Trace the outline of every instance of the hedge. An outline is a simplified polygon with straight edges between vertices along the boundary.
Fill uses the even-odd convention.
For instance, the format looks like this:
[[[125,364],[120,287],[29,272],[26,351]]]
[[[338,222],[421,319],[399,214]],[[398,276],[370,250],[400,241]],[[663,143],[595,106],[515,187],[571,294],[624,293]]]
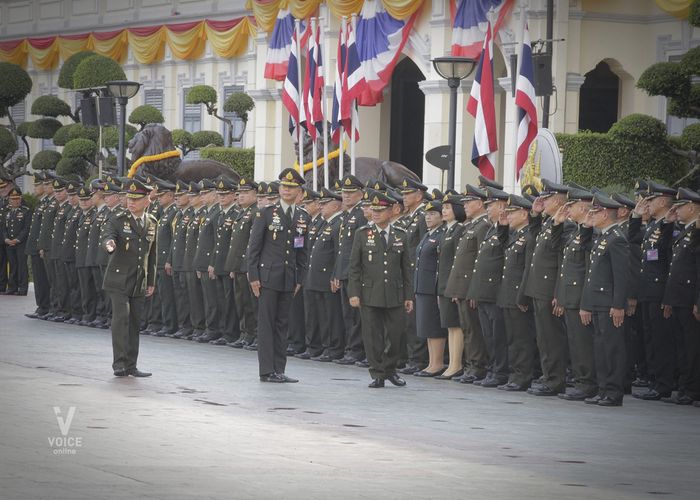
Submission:
[[[254,149],[218,147],[209,147],[200,150],[200,157],[204,159],[216,160],[229,166],[237,172],[240,176],[252,179],[254,175]]]
[[[54,170],[62,157],[61,153],[55,151],[49,150],[45,150],[37,153],[33,156],[32,163],[32,168],[35,170]]]

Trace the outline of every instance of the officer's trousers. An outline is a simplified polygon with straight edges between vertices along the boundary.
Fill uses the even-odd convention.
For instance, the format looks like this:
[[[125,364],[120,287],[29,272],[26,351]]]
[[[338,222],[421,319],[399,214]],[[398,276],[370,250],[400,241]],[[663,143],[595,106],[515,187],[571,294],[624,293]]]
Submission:
[[[39,314],[45,314],[49,312],[51,303],[50,302],[50,286],[45,265],[43,259],[37,254],[31,254],[31,262],[34,286],[35,301],[37,305],[37,310],[35,311]]]
[[[620,402],[624,394],[624,382],[626,368],[624,326],[615,327],[609,311],[593,311],[592,316],[592,323],[594,327],[594,353],[599,394],[602,397],[607,397]]]
[[[113,354],[113,371],[130,370],[136,369],[139,350],[139,330],[140,322],[143,311],[145,297],[132,297],[119,293],[109,293],[112,304],[112,321],[111,325]]]
[[[526,313],[516,308],[503,308],[503,314],[506,331],[508,338],[508,359],[510,368],[509,383],[514,383],[524,388],[529,387],[534,375],[537,348],[534,318],[531,307]]]
[[[566,385],[567,350],[568,345],[564,320],[553,315],[551,300],[533,298],[535,322],[537,333],[537,341],[543,374],[543,383],[554,391],[564,392]]]
[[[489,362],[488,355],[479,319],[477,308],[471,308],[468,301],[460,298],[457,304],[460,323],[464,337],[464,356],[466,372],[480,379],[486,377]]]
[[[6,246],[7,259],[9,264],[9,274],[7,284],[7,291],[12,292],[16,291],[22,294],[26,294],[28,289],[28,271],[27,258],[25,252],[25,243],[14,246]]]
[[[261,287],[258,305],[258,348],[259,372],[261,376],[275,373],[284,374],[286,366],[287,330],[290,307],[293,296],[292,292],[279,291]]]
[[[252,293],[246,273],[240,273],[236,272],[234,275],[234,299],[238,314],[238,316],[242,321],[243,328],[242,329],[243,340],[249,344],[255,341],[257,337],[258,327],[258,300]]]
[[[571,365],[575,381],[575,388],[589,396],[597,395],[598,391],[594,358],[594,347],[593,343],[594,329],[592,324],[584,325],[581,321],[579,313],[580,309],[565,309],[565,317],[569,351],[571,359]]]
[[[401,343],[405,334],[405,312],[403,307],[382,308],[362,305],[360,308],[362,325],[362,334],[368,363],[370,376],[374,379],[385,379],[395,374],[397,365],[401,355]]]
[[[96,286],[91,268],[87,267],[81,267],[76,269],[80,290],[81,306],[83,314],[82,315],[82,321],[91,322],[96,319],[96,307],[97,301]]]

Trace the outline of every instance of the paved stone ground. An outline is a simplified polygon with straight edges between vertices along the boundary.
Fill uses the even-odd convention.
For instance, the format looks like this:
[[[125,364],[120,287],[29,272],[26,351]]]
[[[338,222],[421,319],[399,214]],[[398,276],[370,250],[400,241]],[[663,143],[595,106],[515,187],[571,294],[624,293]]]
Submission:
[[[197,498],[324,499],[333,498],[400,499],[570,499],[699,498],[700,409],[626,399],[624,408],[603,408],[440,381],[409,378],[406,388],[367,389],[369,378],[365,369],[290,359],[287,374],[302,379],[299,384],[260,384],[255,353],[170,339],[142,337],[140,368],[155,372],[150,379],[116,379],[112,376],[110,332],[26,319],[22,313],[33,310],[32,297],[1,297],[0,309],[0,499],[92,499],[135,498],[172,500]],[[60,419],[67,424],[71,406],[76,409],[67,432],[69,455],[53,441],[62,435],[54,407],[60,407]]]

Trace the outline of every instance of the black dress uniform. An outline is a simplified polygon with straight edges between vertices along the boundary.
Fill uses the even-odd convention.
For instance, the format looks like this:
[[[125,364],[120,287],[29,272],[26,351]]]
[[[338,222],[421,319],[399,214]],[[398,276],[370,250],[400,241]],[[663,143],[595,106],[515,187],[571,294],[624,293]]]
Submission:
[[[463,224],[456,221],[451,225],[445,227],[445,231],[440,240],[440,244],[438,250],[438,256],[437,290],[440,315],[440,326],[444,328],[461,327],[458,306],[450,298],[445,296],[445,291],[450,273],[453,265],[458,244],[463,234],[465,228]]]
[[[67,282],[67,292],[70,318],[65,321],[70,324],[79,323],[82,319],[83,313],[79,280],[76,265],[76,249],[77,233],[82,212],[76,201],[66,221],[60,254]],[[77,186],[71,183],[67,188],[69,195],[76,196],[81,186]]]
[[[362,317],[362,330],[370,374],[374,380],[370,387],[383,387],[386,378],[396,385],[405,385],[405,381],[396,375],[396,367],[401,354],[400,348],[405,331],[405,301],[413,300],[412,272],[406,232],[400,228],[390,225],[384,230],[375,225],[361,227],[357,232],[353,244],[350,262],[348,289],[349,297],[359,297]],[[372,200],[372,209],[388,209],[396,201],[387,195],[376,193]]]
[[[201,206],[197,208],[193,208],[192,216],[187,225],[184,244],[185,248],[183,262],[183,268],[185,272],[189,304],[190,320],[192,327],[192,333],[186,338],[191,340],[204,334],[206,326],[205,306],[201,279],[197,277],[194,260],[197,249],[198,238],[200,226],[204,224],[206,217],[207,210],[205,206]],[[200,190],[199,184],[191,181],[188,188],[188,196],[197,196]]]
[[[104,278],[100,260],[105,253],[101,246],[100,239],[101,230],[105,223],[111,212],[109,208],[106,204],[102,204],[96,207],[96,213],[88,235],[88,247],[86,252],[85,265],[91,270],[96,288],[96,317],[91,326],[103,328],[107,328],[109,324],[111,313],[111,307],[110,300],[102,288],[102,283]],[[92,191],[108,192],[112,188],[106,183],[96,182],[94,180],[90,187]],[[99,199],[97,194],[94,194],[95,198]],[[116,186],[110,185],[115,188]]]
[[[700,399],[700,323],[693,314],[693,308],[700,312],[700,220],[697,219],[685,225],[673,241],[673,253],[663,300],[663,305],[672,307],[672,313],[681,329],[684,350],[681,354],[681,365],[679,369],[678,394],[670,401],[680,404],[689,404]],[[700,194],[685,188],[679,188],[676,204],[692,203],[700,204]]]
[[[136,368],[139,350],[139,327],[147,288],[155,286],[157,243],[157,220],[145,212],[142,217],[137,219],[128,210],[117,212],[106,221],[101,237],[103,246],[110,254],[109,261],[105,272],[103,288],[111,296],[113,317],[111,325],[113,352],[113,369],[116,376],[146,376],[151,374],[141,372]],[[127,197],[141,197],[149,195],[150,188],[136,180],[131,180],[126,185]],[[108,246],[109,242],[114,242],[114,249]]]
[[[55,269],[52,264],[50,258],[51,240],[53,229],[55,215],[58,207],[58,203],[54,196],[48,196],[43,211],[37,246],[44,264],[49,284],[49,313],[51,317],[56,314],[56,304],[54,300],[55,274]],[[54,190],[58,188],[65,188],[65,182],[60,179],[53,179],[48,183],[52,185]]]
[[[42,195],[37,206],[32,213],[31,225],[25,249],[26,254],[30,256],[31,267],[34,285],[34,290],[35,300],[37,307],[34,313],[27,314],[28,317],[34,318],[48,314],[50,307],[50,287],[46,269],[42,260],[39,254],[39,248],[38,244],[42,218],[45,207],[50,199],[47,195]],[[46,180],[42,172],[38,172],[34,174],[34,185],[43,184]]]
[[[251,230],[247,253],[248,274],[250,282],[260,282],[260,292],[258,306],[258,357],[261,380],[275,382],[289,381],[285,375],[287,339],[287,322],[294,290],[304,282],[307,263],[307,252],[305,243],[310,220],[307,212],[301,207],[288,205],[284,207],[281,201],[263,209],[257,214]],[[280,175],[281,183],[290,187],[300,187],[305,180],[294,169],[284,169]]]
[[[311,358],[317,361],[327,362],[343,357],[345,345],[345,329],[343,318],[340,292],[331,292],[330,283],[338,253],[342,212],[338,212],[323,223],[318,230],[316,238],[309,254],[308,269],[304,289],[306,296],[307,304],[315,304],[319,332],[321,336],[321,352]],[[322,203],[332,200],[340,200],[341,196],[323,187],[320,199]]]
[[[441,326],[437,292],[438,257],[440,243],[445,233],[447,227],[443,224],[425,233],[415,250],[414,284],[416,329],[417,336],[423,339],[447,337],[447,330]],[[442,206],[440,202],[431,202],[427,205],[428,210],[436,210],[441,211]]]
[[[504,249],[504,258],[502,279],[497,299],[497,305],[502,308],[508,342],[508,360],[510,372],[507,383],[497,388],[508,391],[524,391],[529,387],[535,370],[536,356],[537,351],[535,325],[531,299],[524,294],[524,281],[525,271],[530,263],[541,221],[540,218],[517,230],[510,230],[510,226],[498,225],[499,236],[502,240],[507,239]],[[533,204],[522,196],[510,195],[507,210],[530,210]]]
[[[94,223],[97,213],[97,208],[94,205],[87,210],[83,210],[79,219],[76,233],[75,254],[75,265],[80,291],[82,315],[78,323],[82,326],[87,326],[96,319],[97,289],[92,270],[87,264],[87,259],[90,230]],[[78,198],[82,200],[87,200],[91,198],[92,194],[90,188],[83,186],[78,191]]]
[[[175,218],[178,213],[177,205],[173,202],[166,206],[159,203],[160,215],[158,222],[158,253],[156,265],[156,292],[159,296],[160,301],[162,329],[152,334],[156,336],[172,335],[178,331],[178,324],[177,307],[174,288],[172,269],[169,275],[165,270],[165,264],[169,262],[173,237],[173,227]],[[176,186],[166,181],[156,180],[155,184],[159,193],[173,192]]]
[[[63,240],[67,221],[73,209],[73,208],[67,200],[58,205],[53,222],[53,229],[51,238],[50,255],[50,264],[54,270],[55,282],[52,288],[54,305],[56,313],[53,319],[54,321],[61,322],[70,318],[70,284],[66,269],[62,260]]]
[[[241,321],[241,333],[238,340],[231,346],[238,348],[257,345],[257,330],[258,300],[252,293],[249,285],[246,255],[251,229],[258,212],[257,201],[249,206],[239,210],[234,220],[230,235],[229,248],[225,263],[225,270],[233,274],[234,300],[238,316]],[[238,185],[238,191],[258,190],[259,186],[256,182],[249,179],[241,178]]]
[[[8,282],[8,263],[6,245],[3,239],[0,239],[0,295],[5,295]],[[0,197],[0,237],[2,234],[8,207],[8,200],[4,197]],[[4,188],[8,185],[8,181],[0,175],[0,189]]]
[[[603,230],[595,240],[592,247],[589,266],[581,299],[581,310],[591,312],[594,329],[594,353],[599,394],[585,401],[603,406],[621,406],[624,393],[625,365],[625,342],[623,326],[616,327],[611,316],[611,308],[625,310],[627,303],[627,292],[629,268],[629,250],[627,241],[617,225],[613,224]],[[596,193],[592,210],[615,209],[621,206],[615,201]]]
[[[176,338],[184,338],[189,336],[194,332],[190,318],[190,306],[187,281],[187,272],[185,266],[186,234],[190,222],[194,215],[194,208],[188,205],[184,210],[180,208],[173,221],[173,230],[171,252],[167,261],[171,264],[173,275],[173,284],[178,321],[178,331],[171,335]],[[176,196],[188,196],[189,186],[179,179],[176,184]]]
[[[21,204],[22,193],[20,189],[15,187],[8,194],[8,199],[19,201],[19,206],[14,208],[9,204],[0,231],[0,242],[6,246],[6,251],[9,268],[9,274],[7,284],[7,294],[27,295],[28,287],[28,275],[27,260],[25,251],[30,229],[32,214],[29,208]],[[6,240],[13,242],[9,245]]]
[[[348,274],[350,258],[353,242],[357,229],[367,224],[367,220],[364,216],[360,202],[349,210],[343,213],[341,219],[339,249],[332,278],[340,281],[341,302],[343,309],[343,318],[345,326],[345,334],[346,342],[344,358],[334,361],[340,364],[352,364],[365,359],[365,349],[363,343],[360,312],[349,305],[348,284]],[[354,191],[361,190],[365,187],[360,180],[351,175],[346,175],[341,182],[343,191]]]

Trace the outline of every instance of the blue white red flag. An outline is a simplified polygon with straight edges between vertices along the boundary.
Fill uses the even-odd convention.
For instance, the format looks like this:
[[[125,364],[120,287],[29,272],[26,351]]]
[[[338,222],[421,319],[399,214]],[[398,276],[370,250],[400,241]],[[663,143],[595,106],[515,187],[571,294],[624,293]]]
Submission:
[[[357,49],[362,67],[363,75],[366,83],[365,88],[359,99],[359,104],[365,106],[372,106],[382,101],[382,90],[389,84],[393,70],[409,37],[414,23],[420,11],[417,11],[405,20],[399,20],[392,17],[379,0],[365,0],[357,22]]]
[[[493,27],[492,36],[498,33],[505,19],[510,12],[515,0],[455,0],[450,2],[453,20],[452,43],[451,55],[476,58],[480,55],[489,20],[487,16],[491,9],[496,13],[497,19]]]
[[[483,43],[483,47],[467,106],[467,110],[475,119],[472,155],[472,163],[479,168],[481,174],[490,179],[495,179],[495,172],[497,144],[497,135],[495,113],[493,64],[493,43],[490,22],[487,27],[486,37]]]
[[[323,124],[322,97],[321,96],[324,83],[320,39],[320,26],[317,26],[316,33],[309,33],[309,42],[307,45],[307,61],[305,69],[303,93],[303,105],[300,111],[300,122],[309,133],[312,139],[316,140],[318,133],[322,132]],[[309,29],[310,31],[315,23],[309,23]]]
[[[345,36],[345,25],[341,21],[341,27],[339,33],[338,47],[336,63],[336,79],[334,84],[332,110],[331,127],[331,134],[333,143],[340,144],[341,138],[341,128],[349,125],[349,117],[342,117],[342,111],[344,76],[346,55]]]
[[[351,120],[353,115],[352,110],[353,106],[356,106],[356,102],[362,94],[366,85],[362,70],[362,67],[357,49],[355,34],[352,23],[348,23],[346,29],[346,54],[344,76],[343,99],[341,102],[341,115]],[[355,141],[359,140],[359,131],[357,127],[353,127],[356,133]]]
[[[299,106],[299,78],[297,60],[297,53],[296,32],[292,33],[292,44],[289,56],[286,76],[281,93],[281,97],[283,104],[288,111],[291,119],[298,124],[300,119]]]
[[[518,111],[518,120],[516,166],[516,179],[519,179],[521,170],[526,162],[530,145],[537,135],[538,128],[536,102],[536,95],[534,85],[534,75],[531,44],[527,24],[525,28],[520,57],[520,70],[516,82],[516,92],[515,101]]]
[[[268,47],[264,74],[264,78],[282,81],[286,78],[289,57],[292,46],[292,40],[295,30],[295,19],[288,9],[280,9],[270,39]]]

